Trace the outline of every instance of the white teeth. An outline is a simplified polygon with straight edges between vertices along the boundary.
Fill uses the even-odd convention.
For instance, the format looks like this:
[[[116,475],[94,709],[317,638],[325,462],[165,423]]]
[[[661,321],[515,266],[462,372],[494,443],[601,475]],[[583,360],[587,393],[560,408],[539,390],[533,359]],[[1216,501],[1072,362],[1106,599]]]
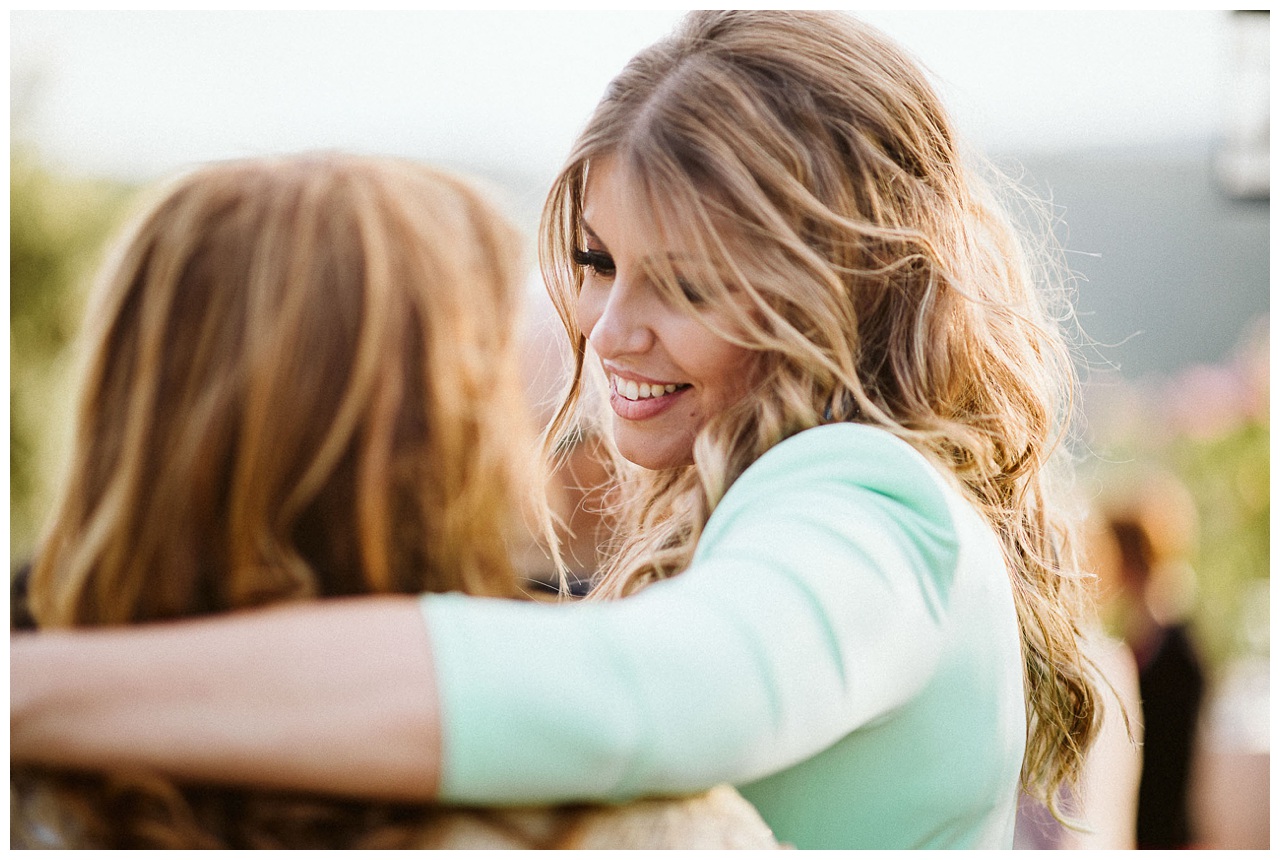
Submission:
[[[613,382],[615,390],[626,399],[633,401],[652,398],[674,393],[679,386],[675,384],[661,384],[639,383],[632,380],[626,380],[613,376]]]

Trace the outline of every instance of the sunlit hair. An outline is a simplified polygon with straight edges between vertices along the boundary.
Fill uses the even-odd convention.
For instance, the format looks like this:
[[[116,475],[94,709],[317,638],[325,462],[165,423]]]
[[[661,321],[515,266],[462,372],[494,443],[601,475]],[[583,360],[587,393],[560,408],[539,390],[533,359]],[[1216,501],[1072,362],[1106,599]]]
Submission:
[[[179,178],[145,209],[104,268],[88,319],[89,352],[69,480],[30,577],[29,605],[40,628],[129,624],[338,595],[459,590],[474,594],[516,596],[521,586],[510,561],[510,544],[540,489],[536,436],[526,416],[516,357],[523,254],[517,234],[475,190],[447,174],[399,160],[319,154],[216,164]],[[283,803],[277,796],[220,790],[180,791],[162,780],[117,774],[62,782],[61,809],[81,808],[76,837],[100,847],[270,845],[272,832],[292,847],[323,847],[406,814],[366,804]]]
[[[948,118],[922,72],[903,52],[871,28],[835,12],[693,12],[671,37],[641,52],[612,82],[555,182],[544,213],[541,259],[560,313],[577,348],[577,373],[550,437],[553,444],[582,429],[588,366],[574,304],[583,279],[571,253],[582,246],[584,194],[592,167],[603,162],[634,190],[627,223],[662,248],[677,233],[687,260],[649,260],[649,276],[670,301],[694,314],[713,309],[728,322],[717,334],[759,352],[762,370],[758,393],[705,424],[695,441],[694,466],[649,472],[616,465],[622,486],[617,555],[597,586],[598,596],[622,596],[686,567],[709,514],[735,479],[764,452],[793,434],[826,422],[855,421],[885,428],[940,464],[987,519],[1004,545],[1024,644],[1029,734],[1023,781],[1056,810],[1056,785],[1075,781],[1100,717],[1092,672],[1077,643],[1086,590],[1072,550],[1072,520],[1057,510],[1049,472],[1063,441],[1075,380],[1067,344],[1045,290],[1060,288],[1054,255],[1014,226],[988,182],[965,164]],[[697,292],[690,302],[677,278]]]

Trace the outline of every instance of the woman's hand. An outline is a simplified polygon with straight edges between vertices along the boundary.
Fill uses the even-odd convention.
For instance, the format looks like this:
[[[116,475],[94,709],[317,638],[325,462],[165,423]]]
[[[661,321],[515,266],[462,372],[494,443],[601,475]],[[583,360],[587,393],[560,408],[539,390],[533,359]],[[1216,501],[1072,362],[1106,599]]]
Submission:
[[[183,780],[288,788],[380,798],[427,800],[435,796],[439,777],[440,733],[429,643],[416,598],[399,596],[321,601],[174,624],[16,635],[11,637],[11,759],[84,769],[151,768]]]

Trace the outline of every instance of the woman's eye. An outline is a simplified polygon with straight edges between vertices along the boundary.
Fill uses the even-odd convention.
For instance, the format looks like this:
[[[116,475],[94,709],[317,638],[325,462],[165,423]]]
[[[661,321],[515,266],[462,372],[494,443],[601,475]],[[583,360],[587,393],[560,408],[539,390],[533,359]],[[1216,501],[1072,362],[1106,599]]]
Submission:
[[[573,263],[585,269],[589,269],[598,276],[607,277],[613,276],[617,270],[611,255],[600,251],[588,249],[584,250],[575,249],[571,256]]]

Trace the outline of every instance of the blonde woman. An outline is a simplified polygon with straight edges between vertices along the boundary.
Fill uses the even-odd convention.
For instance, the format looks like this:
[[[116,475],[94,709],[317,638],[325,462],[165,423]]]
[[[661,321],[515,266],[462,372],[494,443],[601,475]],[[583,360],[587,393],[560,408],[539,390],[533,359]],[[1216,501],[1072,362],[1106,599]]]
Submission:
[[[90,318],[93,349],[86,375],[70,483],[27,585],[30,614],[42,629],[121,626],[343,595],[456,591],[516,599],[522,591],[508,553],[538,472],[515,361],[521,254],[513,231],[472,189],[449,175],[403,161],[318,155],[211,165],[177,180],[145,211],[104,272]],[[640,804],[622,811],[585,808],[515,813],[427,811],[422,804],[359,801],[218,787],[177,789],[170,780],[133,769],[113,769],[100,777],[21,766],[12,772],[11,822],[14,847],[144,848],[311,847],[771,847],[772,839],[752,809],[728,789],[685,802]]]
[[[1073,382],[1064,343],[1040,293],[1042,269],[963,158],[948,118],[918,67],[879,33],[834,12],[700,12],[632,60],[610,86],[555,182],[544,214],[542,264],[578,360],[551,442],[597,399],[584,395],[590,376],[602,377],[621,499],[614,553],[590,603],[556,606],[438,595],[274,614],[204,629],[155,631],[164,659],[90,640],[26,642],[17,647],[13,748],[22,757],[145,762],[177,774],[309,786],[335,778],[331,749],[352,765],[343,789],[477,803],[612,799],[735,783],[783,841],[801,847],[1010,847],[1020,780],[1047,803],[1076,778],[1098,722],[1095,683],[1079,645],[1082,580],[1049,478]],[[180,678],[237,664],[237,632],[287,652],[237,681],[238,692],[180,689]],[[147,674],[145,706],[103,693],[92,673],[115,661]],[[323,671],[282,674],[295,637],[323,656]],[[87,682],[80,690],[46,682],[51,666]],[[145,731],[129,727],[138,713],[153,720]]]

